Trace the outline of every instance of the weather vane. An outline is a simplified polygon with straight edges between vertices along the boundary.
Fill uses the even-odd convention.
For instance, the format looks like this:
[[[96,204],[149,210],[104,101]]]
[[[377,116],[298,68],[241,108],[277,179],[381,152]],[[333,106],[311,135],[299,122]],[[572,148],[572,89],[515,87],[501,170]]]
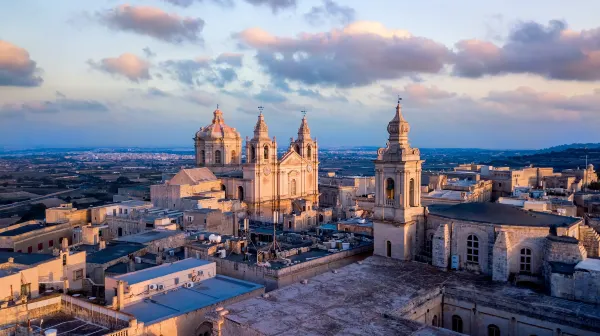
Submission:
[[[260,112],[261,115],[264,109],[264,107],[263,106],[259,106],[258,108]]]
[[[302,116],[306,116],[307,111],[305,110],[307,109],[304,109],[300,112],[304,115]]]
[[[219,109],[219,104],[217,104],[217,109]]]
[[[400,104],[400,102],[402,99],[399,94],[398,97],[398,104]]]

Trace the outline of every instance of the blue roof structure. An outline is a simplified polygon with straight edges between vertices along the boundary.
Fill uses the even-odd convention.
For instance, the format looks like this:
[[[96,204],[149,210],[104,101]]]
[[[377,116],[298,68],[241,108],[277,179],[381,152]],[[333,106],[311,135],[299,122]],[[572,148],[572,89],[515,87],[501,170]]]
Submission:
[[[42,262],[57,258],[57,257],[50,254],[34,254],[14,252],[0,251],[0,263],[6,263],[10,257],[14,258],[14,263],[25,265],[33,265]]]
[[[26,233],[45,228],[48,226],[41,224],[36,224],[38,223],[34,224],[31,224],[19,227],[12,230],[5,231],[0,233],[0,236],[17,236]]]
[[[158,266],[131,273],[129,273],[115,277],[115,279],[121,280],[126,282],[130,285],[164,276],[174,273],[213,263],[209,261],[192,258],[188,258],[183,260],[172,263],[168,263]]]
[[[143,249],[147,247],[143,245],[135,243],[108,243],[104,249],[95,252],[87,251],[86,263],[104,264],[109,262],[134,253]],[[82,248],[84,250],[88,249]]]
[[[175,290],[159,294],[145,300],[125,307],[122,311],[135,316],[138,320],[143,322],[148,325],[176,316],[191,312],[256,290],[264,287],[264,286],[220,275],[197,283],[193,288],[187,288],[181,287]]]
[[[184,233],[181,231],[177,231],[165,230],[161,231],[157,230],[149,231],[131,235],[121,237],[115,240],[121,242],[138,243],[143,244],[177,235]]]

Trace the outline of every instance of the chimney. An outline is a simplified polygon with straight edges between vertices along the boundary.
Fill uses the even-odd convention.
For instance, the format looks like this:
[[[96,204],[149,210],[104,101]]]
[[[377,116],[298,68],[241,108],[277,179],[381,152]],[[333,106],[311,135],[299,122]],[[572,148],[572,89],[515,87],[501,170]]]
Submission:
[[[99,251],[105,249],[106,247],[106,241],[102,240],[100,240],[98,245],[98,249]]]
[[[61,248],[63,252],[64,252],[68,251],[69,243],[68,244],[68,239],[66,238],[62,238],[61,243]]]
[[[116,305],[117,310],[120,310],[124,308],[124,291],[125,283],[121,280],[120,279],[117,283],[117,294],[116,298],[113,298],[114,301],[116,299],[117,304]]]

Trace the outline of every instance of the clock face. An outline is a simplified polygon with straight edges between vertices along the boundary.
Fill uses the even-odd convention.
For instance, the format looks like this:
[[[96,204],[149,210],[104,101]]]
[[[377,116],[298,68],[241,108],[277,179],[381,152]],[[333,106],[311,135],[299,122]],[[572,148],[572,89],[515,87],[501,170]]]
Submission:
[[[265,175],[269,175],[271,173],[271,169],[269,167],[265,167],[263,171]]]
[[[307,169],[308,172],[312,172],[312,166],[308,166]]]

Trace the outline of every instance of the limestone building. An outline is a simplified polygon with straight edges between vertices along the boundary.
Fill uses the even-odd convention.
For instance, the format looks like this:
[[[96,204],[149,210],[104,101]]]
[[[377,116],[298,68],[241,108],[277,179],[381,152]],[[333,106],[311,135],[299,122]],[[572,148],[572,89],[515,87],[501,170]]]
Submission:
[[[278,143],[275,137],[271,138],[268,133],[268,127],[263,114],[259,114],[252,138],[247,137],[243,149],[241,136],[235,129],[225,124],[222,111],[216,109],[211,124],[201,128],[194,137],[197,167],[205,167],[211,170],[219,180],[226,199],[237,199],[247,204],[249,217],[260,220],[282,222],[284,215],[294,212],[294,201],[302,199],[309,201],[318,206],[318,145],[316,139],[312,139],[306,116],[302,119],[296,139],[291,139],[289,146],[282,156],[278,157]],[[242,150],[244,149],[246,160],[242,161]]]

